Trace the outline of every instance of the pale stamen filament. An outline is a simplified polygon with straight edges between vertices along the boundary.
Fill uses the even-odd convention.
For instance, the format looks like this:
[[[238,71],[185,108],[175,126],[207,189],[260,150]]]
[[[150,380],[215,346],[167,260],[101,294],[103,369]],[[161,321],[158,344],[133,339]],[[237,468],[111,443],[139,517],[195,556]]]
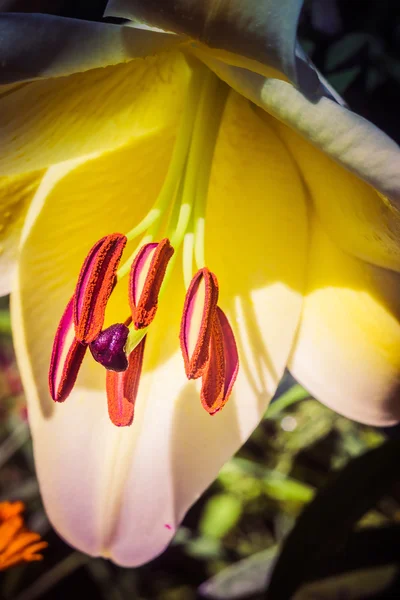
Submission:
[[[193,257],[198,268],[204,267],[204,228],[206,204],[213,154],[223,110],[226,100],[228,89],[212,72],[197,66],[191,83],[185,113],[182,120],[167,176],[156,203],[140,224],[127,234],[129,240],[146,231],[145,223],[149,229],[134,252],[119,270],[117,274],[119,279],[128,273],[132,262],[139,248],[155,239],[162,226],[160,217],[165,216],[170,212],[168,222],[163,235],[168,238],[175,251],[168,265],[158,298],[162,298],[171,275],[180,246],[183,244],[182,260],[185,286],[188,288],[193,275]],[[146,334],[148,327],[137,331],[131,325],[126,348],[127,352],[131,352]]]
[[[179,128],[167,174],[156,202],[141,222],[126,234],[128,241],[131,241],[143,233],[164,215],[176,193],[176,189],[184,169],[192,135],[193,127],[197,111],[198,103],[198,98],[201,92],[202,83],[204,78],[204,71],[203,67],[198,67],[194,69],[189,86],[183,114]],[[125,263],[121,266],[117,274],[119,279],[129,273],[130,267],[136,253],[136,249]]]
[[[206,266],[205,255],[205,225],[206,207],[212,163],[220,125],[229,89],[224,83],[210,72],[204,86],[204,95],[206,102],[204,113],[204,119],[207,124],[209,133],[206,139],[207,146],[204,149],[203,159],[199,165],[194,212],[194,251],[196,267],[200,269]]]

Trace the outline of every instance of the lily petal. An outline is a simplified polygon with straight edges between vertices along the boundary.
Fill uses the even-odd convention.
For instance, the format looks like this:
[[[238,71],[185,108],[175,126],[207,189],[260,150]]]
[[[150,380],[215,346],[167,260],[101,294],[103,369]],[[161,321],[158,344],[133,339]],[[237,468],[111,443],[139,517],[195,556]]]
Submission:
[[[324,227],[336,244],[347,252],[378,266],[400,271],[400,210],[358,177],[342,167],[291,129],[270,116],[265,115],[269,122],[276,130],[289,149],[298,165],[320,220]]]
[[[295,48],[298,20],[304,0],[250,0],[177,0],[108,0],[105,16],[115,16],[143,22],[151,26],[155,26],[164,30],[186,35],[211,47],[228,51],[273,67],[286,74],[295,83],[298,75],[295,58]]]
[[[260,118],[246,99],[231,91],[229,95],[214,155],[206,217],[206,261],[211,271],[217,276],[219,285],[219,305],[226,314],[233,329],[239,352],[241,368],[252,383],[253,391],[267,401],[274,392],[283,372],[292,343],[301,307],[306,264],[307,232],[307,215],[305,195],[297,169],[285,147],[272,128]],[[240,372],[234,390],[241,380]]]
[[[111,557],[122,565],[135,565],[149,560],[164,549],[187,510],[216,476],[223,463],[242,445],[262,417],[282,375],[292,346],[301,310],[307,247],[307,222],[305,200],[296,169],[280,139],[256,114],[248,102],[233,92],[228,99],[214,155],[206,217],[206,258],[211,270],[217,275],[220,289],[219,302],[228,316],[236,337],[241,365],[230,399],[222,411],[211,418],[200,404],[200,383],[186,382],[181,354],[172,352],[177,346],[180,316],[176,300],[179,288],[172,282],[173,292],[161,303],[155,326],[148,335],[144,370],[147,374],[141,383],[136,406],[137,411],[132,429],[138,428],[138,440],[132,443],[128,470],[117,522],[109,542]],[[182,286],[179,293],[183,301],[185,293]]]
[[[361,422],[378,426],[391,425],[400,420],[399,392],[400,388],[400,304],[399,299],[400,275],[370,265],[350,256],[335,245],[323,230],[319,222],[315,220],[310,252],[309,279],[302,318],[294,351],[288,365],[295,378],[321,401],[341,414]]]
[[[398,145],[379,129],[368,121],[328,98],[323,97],[316,101],[311,101],[289,83],[278,79],[266,78],[242,68],[226,65],[220,61],[211,59],[209,55],[202,55],[198,51],[198,55],[222,80],[270,114],[294,129],[338,163],[370,184],[400,208],[400,150]]]
[[[187,381],[177,340],[185,292],[179,271],[174,271],[147,338],[143,368],[132,427],[122,430],[109,423],[101,366],[85,360],[76,387],[65,404],[50,404],[45,384],[52,334],[91,239],[98,239],[106,228],[116,230],[131,226],[131,220],[141,218],[142,194],[148,192],[138,169],[128,182],[112,169],[121,157],[106,170],[107,163],[99,159],[76,166],[60,180],[24,231],[17,288],[12,300],[12,314],[18,360],[27,393],[38,475],[46,508],[55,527],[69,543],[90,554],[108,556],[121,565],[138,565],[151,559],[165,548],[190,505],[213,480],[224,462],[239,448],[260,420],[281,376],[290,352],[301,310],[307,236],[305,199],[297,171],[281,141],[242,98],[233,93],[228,101],[215,153],[208,201],[206,246],[211,268],[218,274],[221,292],[220,300],[234,330],[242,365],[229,402],[222,412],[211,418],[200,405],[200,383]],[[165,165],[154,161],[154,152],[165,153],[165,145],[159,142],[150,154],[137,147],[137,157],[127,156],[119,171],[126,173],[146,155],[152,158],[147,168],[147,186],[165,175]],[[135,180],[135,193],[131,200],[115,205],[107,195],[120,180],[127,186]],[[119,283],[110,299],[110,320],[115,323],[127,296],[120,294]],[[66,228],[65,224],[73,213],[73,222]],[[114,196],[125,197],[121,190]]]
[[[160,56],[76,74],[64,79],[57,78],[31,83],[15,88],[9,93],[0,97],[0,124],[2,151],[0,159],[0,174],[7,175],[39,169],[66,160],[120,147],[139,136],[150,135],[155,131],[161,132],[172,119],[176,123],[190,73],[185,59],[181,53],[167,53]]]
[[[40,182],[43,172],[33,172],[25,175],[21,175],[10,177],[0,177],[0,296],[7,294],[11,291],[12,284],[12,280],[18,256],[18,249],[19,241],[25,217],[33,196]]]
[[[125,62],[132,59],[156,54],[177,45],[180,41],[178,37],[147,31],[136,30],[129,27],[62,17],[46,14],[0,13],[0,54],[2,58],[0,73],[0,84],[25,81],[40,78],[58,77]]]

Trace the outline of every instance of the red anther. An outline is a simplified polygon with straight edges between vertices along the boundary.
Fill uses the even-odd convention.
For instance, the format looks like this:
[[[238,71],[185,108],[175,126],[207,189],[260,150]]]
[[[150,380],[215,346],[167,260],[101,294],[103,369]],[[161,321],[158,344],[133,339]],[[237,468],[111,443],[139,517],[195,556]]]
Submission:
[[[206,267],[198,271],[193,278],[186,294],[180,330],[180,344],[188,379],[194,379],[200,377],[203,373],[208,360],[211,334],[214,316],[218,299],[218,280]]]
[[[75,333],[77,340],[85,344],[92,342],[99,334],[103,325],[106,306],[116,281],[116,273],[122,253],[128,240],[124,234],[114,233],[103,238],[94,245],[87,256],[80,272],[75,292],[75,298],[73,311],[75,327]]]
[[[73,318],[73,309],[74,297],[68,303],[60,322],[54,340],[49,372],[49,387],[51,396],[55,402],[63,402],[69,395],[75,383],[87,347],[76,340]]]
[[[239,358],[236,344],[232,329],[226,316],[221,309],[217,307],[214,320],[210,344],[210,349],[209,360],[203,376],[201,394],[201,401],[204,408],[212,415],[220,411],[224,406],[229,398],[238,373],[239,365]]]
[[[145,245],[140,249],[131,266],[129,288],[129,299],[133,323],[136,329],[141,329],[150,325],[154,318],[158,307],[158,297],[161,285],[164,278],[168,263],[174,253],[174,251],[168,239],[166,237],[158,243],[150,243]]]
[[[146,336],[141,341],[130,354],[128,360],[128,369],[124,372],[106,371],[106,388],[108,403],[108,410],[110,419],[113,424],[119,427],[128,426],[132,424],[134,413],[134,408],[139,386],[143,362],[145,344]]]

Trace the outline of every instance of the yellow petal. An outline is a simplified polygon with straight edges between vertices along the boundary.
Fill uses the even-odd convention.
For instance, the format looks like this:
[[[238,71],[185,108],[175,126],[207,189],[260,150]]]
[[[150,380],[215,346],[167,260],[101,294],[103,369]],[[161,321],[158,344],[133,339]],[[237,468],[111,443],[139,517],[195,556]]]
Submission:
[[[316,398],[341,414],[364,423],[381,426],[395,424],[400,418],[400,405],[398,398],[400,379],[400,305],[399,300],[400,278],[398,274],[375,267],[348,255],[333,244],[316,220],[314,228],[310,252],[309,281],[298,337],[289,365],[291,372]]]
[[[400,271],[400,211],[371,187],[359,178],[336,163],[327,155],[313,146],[294,131],[271,117],[266,116],[267,120],[274,126],[296,160],[319,217],[325,229],[336,243],[344,250],[376,265]]]
[[[273,78],[265,77],[242,68],[227,65],[204,54],[202,59],[221,79],[270,114],[291,127],[340,164],[366,181],[400,208],[400,149],[398,145],[370,122],[326,97],[309,99],[289,83]]]
[[[142,214],[148,187],[158,186],[165,173],[165,142],[159,139],[147,152],[141,145],[123,159],[118,153],[79,163],[52,168],[53,180],[47,183],[48,194],[37,203],[41,207],[27,224],[19,266],[18,289],[11,302],[18,360],[27,394],[38,475],[46,508],[54,526],[69,543],[90,554],[103,554],[123,565],[137,565],[151,559],[167,545],[188,508],[216,476],[223,463],[237,450],[259,421],[283,371],[293,341],[301,307],[306,248],[306,214],[303,190],[295,168],[280,140],[243,99],[233,94],[229,100],[216,150],[207,213],[206,251],[210,267],[217,272],[221,287],[220,302],[231,321],[239,346],[241,370],[231,398],[223,411],[212,418],[201,408],[198,383],[186,381],[183,362],[178,346],[179,326],[184,299],[181,270],[176,270],[149,331],[133,426],[123,431],[113,426],[108,419],[104,385],[104,371],[88,357],[73,393],[63,405],[52,404],[47,391],[47,372],[52,340],[59,317],[76,280],[80,262],[93,241],[108,231],[131,226]],[[125,315],[128,306],[126,290],[117,288],[112,297],[110,321]]]
[[[293,341],[301,308],[307,237],[305,200],[298,176],[283,145],[273,131],[258,118],[247,101],[232,92],[228,100],[214,156],[206,217],[206,258],[208,266],[217,275],[220,286],[219,303],[230,319],[235,334],[240,356],[239,374],[228,403],[220,413],[211,418],[201,406],[199,396],[200,384],[185,382],[183,359],[176,351],[181,309],[184,301],[184,289],[173,282],[173,293],[163,301],[149,336],[145,369],[154,368],[153,373],[145,378],[137,402],[139,412],[133,427],[141,428],[137,442],[131,441],[130,464],[115,529],[109,543],[111,556],[122,565],[134,565],[147,561],[164,548],[188,509],[215,477],[223,464],[244,442],[260,420],[283,372]]]
[[[89,153],[117,148],[139,136],[162,130],[173,115],[177,115],[181,105],[190,72],[183,55],[176,53],[167,53],[157,56],[76,74],[65,78],[57,78],[29,83],[13,89],[0,98],[0,124],[2,153],[0,159],[0,174],[7,175],[35,170],[66,160],[84,156]]]
[[[216,275],[220,284],[219,304],[228,315],[236,332],[242,364],[241,369],[251,383],[254,393],[264,402],[270,399],[282,375],[291,346],[301,306],[306,264],[307,220],[304,192],[296,168],[281,141],[272,128],[259,118],[248,101],[232,91],[229,96],[214,156],[210,185],[206,219],[206,264]],[[248,390],[243,389],[249,414],[257,408],[251,406]],[[235,387],[239,389],[241,384],[240,379]]]
[[[18,246],[21,232],[26,214],[33,196],[40,182],[42,174],[41,172],[35,172],[24,175],[20,175],[11,177],[0,177],[0,295],[5,295],[11,291],[12,277],[18,255]]]

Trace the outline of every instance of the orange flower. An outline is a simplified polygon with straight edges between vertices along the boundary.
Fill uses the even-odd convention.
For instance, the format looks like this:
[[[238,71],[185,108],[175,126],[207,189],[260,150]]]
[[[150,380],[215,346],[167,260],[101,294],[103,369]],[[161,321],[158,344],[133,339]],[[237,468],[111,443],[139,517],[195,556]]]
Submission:
[[[25,507],[23,502],[18,501],[16,502],[0,502],[0,571],[23,562],[28,562],[41,560],[43,556],[37,552],[48,546],[47,542],[41,541],[40,535],[30,531],[24,526],[24,520],[21,514],[24,511]]]

